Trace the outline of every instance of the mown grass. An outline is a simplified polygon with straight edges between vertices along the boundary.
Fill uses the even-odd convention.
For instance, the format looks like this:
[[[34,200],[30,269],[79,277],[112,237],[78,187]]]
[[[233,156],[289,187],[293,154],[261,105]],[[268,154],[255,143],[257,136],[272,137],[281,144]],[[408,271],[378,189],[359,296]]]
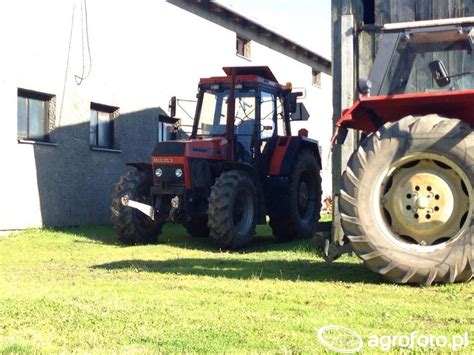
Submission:
[[[117,352],[125,353],[186,352],[294,352],[317,353],[327,351],[317,340],[316,333],[321,326],[332,324],[347,326],[358,332],[365,341],[372,335],[404,335],[414,331],[418,333],[450,336],[470,332],[472,343],[474,290],[473,283],[431,287],[414,287],[389,284],[365,269],[357,258],[345,257],[332,264],[327,264],[315,255],[309,241],[275,244],[267,228],[261,228],[256,242],[250,249],[239,253],[219,252],[206,240],[189,238],[179,226],[166,226],[161,244],[151,246],[123,247],[116,244],[111,227],[99,226],[58,231],[29,230],[0,239],[0,353]],[[363,353],[379,353],[380,349],[365,348]],[[473,350],[471,345],[462,351],[466,353]]]

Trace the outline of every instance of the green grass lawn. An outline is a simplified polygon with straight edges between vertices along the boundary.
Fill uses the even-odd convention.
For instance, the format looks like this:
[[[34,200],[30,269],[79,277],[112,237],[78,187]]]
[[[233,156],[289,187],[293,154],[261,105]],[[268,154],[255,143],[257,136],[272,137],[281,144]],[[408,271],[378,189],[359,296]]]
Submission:
[[[267,227],[261,228],[254,246],[242,253],[219,252],[206,240],[189,238],[179,226],[166,226],[161,244],[151,246],[123,247],[117,245],[111,228],[102,226],[55,231],[31,230],[0,238],[0,353],[100,352],[143,353],[166,352],[294,352],[317,353],[325,351],[315,335],[320,327],[332,324],[346,326],[358,332],[366,342],[370,335],[407,335],[416,330],[421,334],[450,336],[470,332],[470,342],[474,343],[474,283],[431,287],[416,287],[388,284],[364,268],[357,258],[345,257],[332,264],[327,264],[314,254],[309,241],[275,244]],[[380,353],[380,349],[364,347],[363,353]],[[471,344],[463,353],[474,350]]]

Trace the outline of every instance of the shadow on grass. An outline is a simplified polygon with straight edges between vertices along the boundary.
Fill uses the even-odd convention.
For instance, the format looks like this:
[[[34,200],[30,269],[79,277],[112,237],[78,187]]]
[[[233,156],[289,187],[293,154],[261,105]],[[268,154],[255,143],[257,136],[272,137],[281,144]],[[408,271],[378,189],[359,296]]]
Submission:
[[[92,266],[92,268],[110,270],[133,270],[139,272],[185,275],[220,277],[232,279],[266,279],[298,281],[337,281],[355,283],[365,283],[378,284],[384,282],[382,278],[370,272],[361,264],[341,262],[331,263],[307,259],[291,261],[285,260],[266,260],[258,261],[246,259],[200,258],[185,258],[160,261],[156,260],[125,260]]]
[[[163,228],[163,233],[159,236],[157,245],[167,245],[173,247],[185,249],[212,252],[221,252],[214,244],[210,238],[194,238],[188,235],[185,229],[181,225],[171,224],[166,224]],[[293,251],[297,252],[306,251],[310,251],[311,247],[308,241],[298,241],[282,243],[278,243],[272,235],[271,229],[267,226],[257,226],[256,235],[252,243],[246,248],[239,251],[234,251],[235,254],[242,254],[259,252],[278,251]],[[75,237],[80,237],[85,240],[76,239],[74,243],[96,243],[127,247],[127,246],[120,243],[112,227],[108,225],[90,226],[66,228],[54,229],[56,230]]]
[[[90,242],[109,245],[120,245],[117,239],[117,237],[111,225],[92,225],[90,226],[86,226],[66,228],[57,228],[53,229],[62,233],[71,235],[73,237],[79,237],[90,240]],[[87,243],[87,241],[75,240],[74,243]]]

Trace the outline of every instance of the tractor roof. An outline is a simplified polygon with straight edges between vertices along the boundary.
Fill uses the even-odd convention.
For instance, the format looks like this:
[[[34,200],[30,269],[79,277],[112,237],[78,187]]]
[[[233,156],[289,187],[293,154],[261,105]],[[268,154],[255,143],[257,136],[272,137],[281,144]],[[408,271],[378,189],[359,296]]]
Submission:
[[[239,83],[247,82],[248,83],[257,83],[257,82],[269,84],[273,86],[279,86],[277,80],[272,72],[268,66],[247,66],[243,67],[224,67],[223,69],[226,75],[227,76],[222,76],[206,78],[202,78],[200,81],[200,84],[207,84],[230,83],[231,80],[232,69],[234,69],[236,77],[236,82]]]

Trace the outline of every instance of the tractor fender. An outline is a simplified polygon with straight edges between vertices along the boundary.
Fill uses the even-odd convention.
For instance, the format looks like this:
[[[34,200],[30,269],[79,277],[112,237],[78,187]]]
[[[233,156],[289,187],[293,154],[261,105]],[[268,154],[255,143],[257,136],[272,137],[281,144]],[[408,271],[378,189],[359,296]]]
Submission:
[[[274,176],[287,176],[290,174],[293,163],[296,159],[301,150],[306,149],[312,151],[315,156],[320,167],[321,167],[321,159],[318,141],[302,136],[290,137],[278,137],[278,140],[270,162],[269,175]]]
[[[252,165],[240,162],[226,162],[222,164],[223,171],[235,170],[239,170],[243,171],[247,173],[254,178],[255,174],[255,170],[253,166]]]

